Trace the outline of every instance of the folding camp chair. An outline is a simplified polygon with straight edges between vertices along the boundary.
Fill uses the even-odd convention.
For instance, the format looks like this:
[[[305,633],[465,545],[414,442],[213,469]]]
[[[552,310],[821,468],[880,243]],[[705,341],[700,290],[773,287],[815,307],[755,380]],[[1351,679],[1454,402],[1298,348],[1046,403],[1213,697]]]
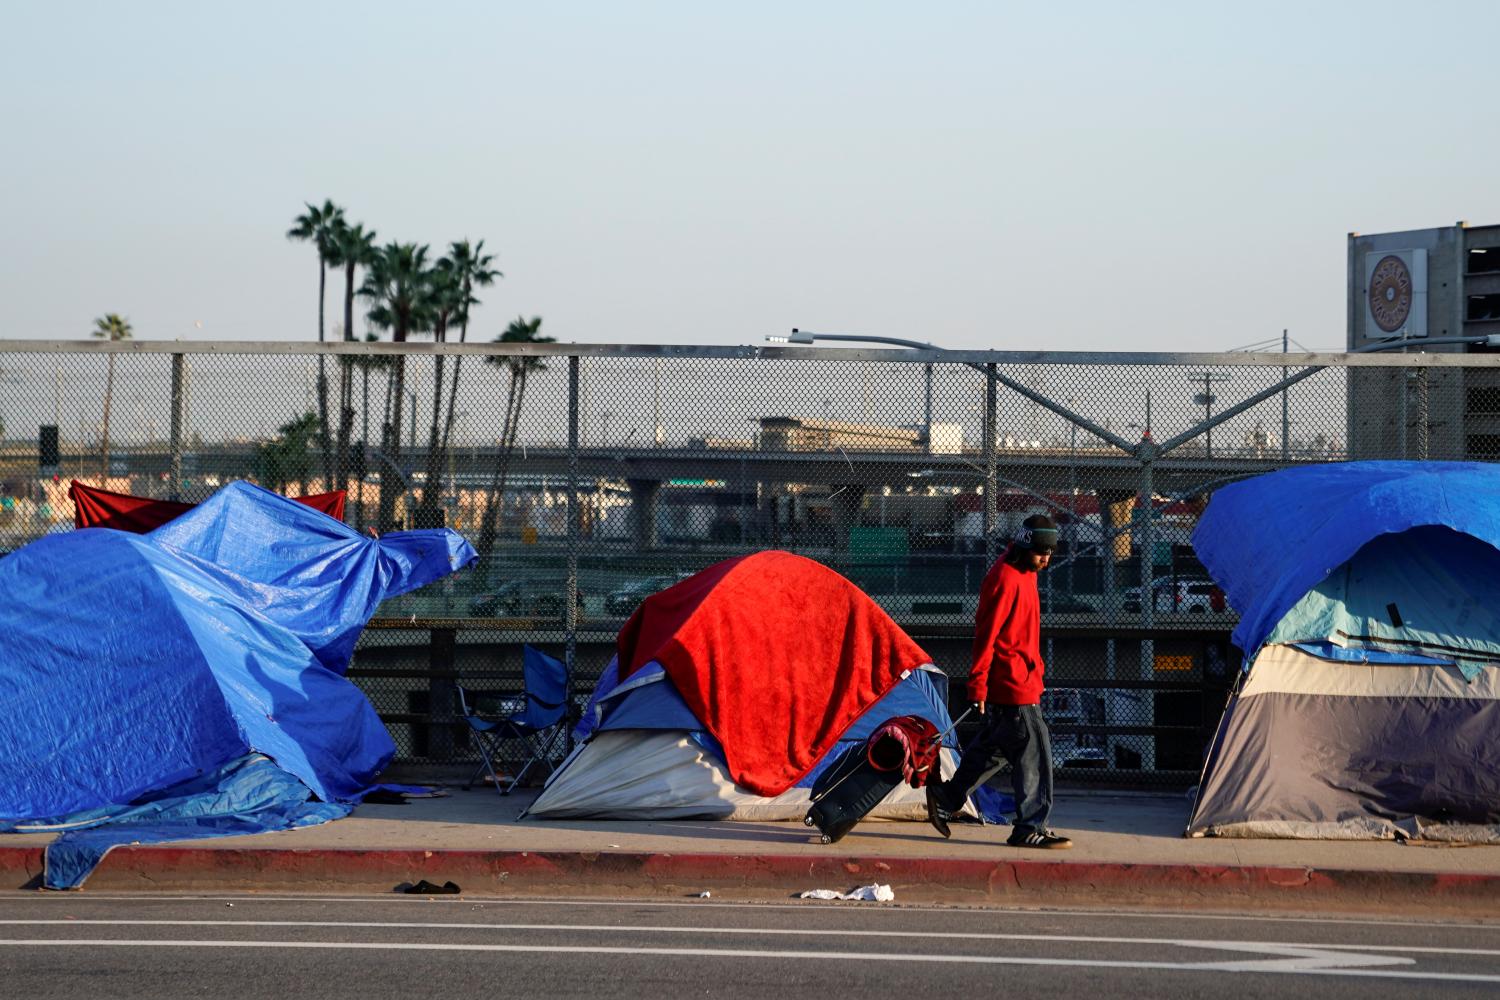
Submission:
[[[533,765],[550,759],[554,746],[567,732],[568,696],[568,675],[565,663],[527,645],[523,647],[524,705],[520,711],[498,718],[482,714],[472,700],[472,694],[460,686],[458,690],[463,718],[473,734],[482,758],[466,785],[467,790],[481,774],[487,773],[501,795],[508,795],[522,780]],[[501,743],[510,740],[522,742],[528,756],[508,784],[502,787],[502,779],[494,765],[501,759]]]

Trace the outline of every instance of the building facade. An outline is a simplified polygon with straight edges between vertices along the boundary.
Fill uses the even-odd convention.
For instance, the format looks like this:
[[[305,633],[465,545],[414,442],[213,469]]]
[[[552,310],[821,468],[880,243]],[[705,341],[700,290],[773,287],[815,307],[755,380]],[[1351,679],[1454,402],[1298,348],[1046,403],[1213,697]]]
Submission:
[[[1348,347],[1352,351],[1383,340],[1414,340],[1500,334],[1500,225],[1474,227],[1461,222],[1449,227],[1374,234],[1349,234],[1347,267]],[[1500,372],[1451,369],[1354,368],[1348,371],[1348,437],[1350,458],[1396,458],[1446,460],[1500,460]],[[1492,348],[1477,344],[1432,344],[1430,352],[1486,351]]]

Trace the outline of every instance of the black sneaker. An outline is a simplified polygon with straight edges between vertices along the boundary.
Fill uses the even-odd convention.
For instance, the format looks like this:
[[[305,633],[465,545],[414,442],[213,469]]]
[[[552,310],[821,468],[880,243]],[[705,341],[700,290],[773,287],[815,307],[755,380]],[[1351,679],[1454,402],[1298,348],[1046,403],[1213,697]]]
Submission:
[[[1074,845],[1070,838],[1058,835],[1051,831],[1028,828],[1016,828],[1006,841],[1009,846],[1052,850],[1069,849]]]
[[[951,830],[948,823],[949,815],[938,803],[936,799],[936,789],[932,784],[928,784],[925,788],[928,821],[940,835],[946,839],[951,837]]]

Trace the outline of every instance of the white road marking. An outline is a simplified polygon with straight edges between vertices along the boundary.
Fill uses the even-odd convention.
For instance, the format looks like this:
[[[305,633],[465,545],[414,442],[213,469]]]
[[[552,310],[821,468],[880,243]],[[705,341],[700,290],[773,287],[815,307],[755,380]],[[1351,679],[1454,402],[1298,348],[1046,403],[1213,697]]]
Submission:
[[[477,922],[377,921],[133,919],[0,919],[0,926],[103,926],[148,927],[163,926],[231,928],[419,929],[513,931],[723,935],[754,935],[808,937],[923,938],[957,940],[1172,946],[1233,951],[1275,952],[1279,949],[1326,950],[1457,955],[1477,957],[1500,956],[1500,949],[1443,948],[1419,946],[1196,939],[970,932],[959,931],[947,932],[829,928],[760,928],[653,925],[494,923]]]
[[[957,901],[952,904],[903,903],[896,906],[822,906],[812,903],[773,903],[754,901],[701,901],[642,899],[602,900],[574,899],[532,899],[521,897],[462,895],[454,897],[432,897],[431,902],[443,905],[596,907],[603,908],[719,908],[749,910],[793,909],[807,911],[902,914],[920,911],[963,916],[977,913],[1012,916],[1021,914],[1043,918],[1075,917],[1085,919],[1115,918],[1125,914],[1130,918],[1205,921],[1222,921],[1390,927],[1431,927],[1438,924],[1447,929],[1500,930],[1500,920],[1475,923],[1450,922],[1439,918],[1412,920],[1323,916],[1289,916],[1135,910],[1073,910],[1038,907],[989,905]],[[303,896],[239,895],[209,896],[147,893],[117,896],[68,893],[9,895],[0,892],[0,904],[12,901],[38,905],[107,902],[182,902],[391,904],[412,906],[412,898],[399,893],[374,896]]]
[[[1012,965],[1210,972],[1235,972],[1250,971],[1281,974],[1352,975],[1386,978],[1500,983],[1500,975],[1486,975],[1359,968],[1373,964],[1385,965],[1391,960],[1380,957],[1345,955],[1311,949],[1287,949],[1296,952],[1282,959],[1257,962],[1215,962],[1193,963],[1079,959],[1058,959],[1023,956],[955,956],[920,953],[791,951],[787,950],[434,943],[382,942],[237,941],[106,939],[0,940],[0,947],[39,948],[77,947],[202,948],[408,951],[607,955],[790,960],[885,962],[979,965]],[[1343,966],[1331,964],[1335,957],[1343,957]]]

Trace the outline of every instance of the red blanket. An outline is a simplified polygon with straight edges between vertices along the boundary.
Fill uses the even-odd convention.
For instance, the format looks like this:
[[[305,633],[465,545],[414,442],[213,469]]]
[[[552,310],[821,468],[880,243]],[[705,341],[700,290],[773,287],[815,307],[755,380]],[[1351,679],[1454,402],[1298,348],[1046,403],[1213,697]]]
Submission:
[[[730,776],[742,787],[766,796],[777,795],[794,785],[829,751],[852,722],[900,681],[902,674],[932,659],[859,588],[823,565],[787,552],[767,551],[723,562],[646,599],[618,636],[617,651],[621,681],[652,660],[659,661],[688,705],[724,750]]]
[[[145,498],[98,489],[76,481],[70,482],[69,495],[75,505],[75,528],[103,527],[139,533],[149,532],[192,508],[193,504],[174,501]],[[346,495],[343,490],[328,493],[292,498],[342,521]]]

